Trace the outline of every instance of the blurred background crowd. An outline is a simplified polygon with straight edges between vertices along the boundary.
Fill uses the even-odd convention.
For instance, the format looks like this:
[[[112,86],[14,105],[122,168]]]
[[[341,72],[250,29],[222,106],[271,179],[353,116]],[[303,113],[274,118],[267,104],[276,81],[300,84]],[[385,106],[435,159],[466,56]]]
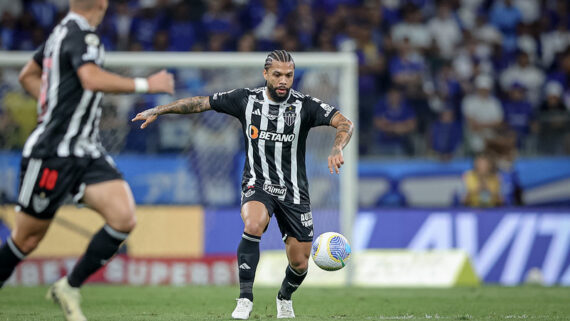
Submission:
[[[492,166],[482,166],[486,171],[493,170],[495,162],[511,163],[517,155],[570,155],[570,2],[566,0],[227,0],[112,0],[99,32],[107,51],[232,51],[245,52],[284,49],[295,52],[347,51],[356,53],[359,65],[358,75],[360,154],[363,159],[388,156],[407,157],[429,157],[443,161],[482,154],[493,162]],[[117,150],[140,153],[183,151],[197,135],[186,135],[190,130],[186,123],[171,119],[157,129],[134,134],[124,124],[136,112],[171,98],[133,97],[123,98],[112,97],[106,100],[106,121],[102,122],[102,135],[122,139]],[[0,2],[0,50],[35,50],[67,11],[67,0],[13,0]],[[20,149],[35,124],[26,111],[35,109],[35,103],[21,92],[13,70],[4,69],[0,75],[0,149]],[[247,74],[197,74],[191,70],[176,72],[179,95],[206,94],[218,90],[262,84],[260,70]],[[322,90],[331,78],[298,70],[296,87],[302,91],[317,82]],[[208,115],[192,120],[211,131],[233,130],[208,120]],[[220,140],[220,146],[239,146],[239,137],[234,140]],[[117,103],[121,99],[131,99],[128,104]],[[338,82],[327,87],[334,91]]]

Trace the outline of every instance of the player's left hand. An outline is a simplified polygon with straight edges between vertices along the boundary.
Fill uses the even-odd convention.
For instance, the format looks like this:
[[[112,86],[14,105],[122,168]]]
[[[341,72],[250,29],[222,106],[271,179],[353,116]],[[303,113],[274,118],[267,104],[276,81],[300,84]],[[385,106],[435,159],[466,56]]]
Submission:
[[[157,119],[158,115],[155,111],[154,108],[153,109],[149,109],[137,114],[131,121],[134,122],[140,120],[144,120],[144,123],[139,127],[142,129],[146,128],[149,124],[153,122]]]
[[[344,163],[343,153],[341,149],[336,147],[332,149],[331,153],[328,158],[328,166],[331,174],[335,173],[338,174],[340,173],[340,168]]]

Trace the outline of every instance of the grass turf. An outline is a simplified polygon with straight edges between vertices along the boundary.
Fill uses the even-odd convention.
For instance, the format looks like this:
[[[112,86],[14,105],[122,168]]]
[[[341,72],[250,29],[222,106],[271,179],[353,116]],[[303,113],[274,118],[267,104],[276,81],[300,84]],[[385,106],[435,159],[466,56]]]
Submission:
[[[478,288],[421,289],[301,288],[293,297],[297,320],[414,320],[437,319],[458,320],[505,320],[520,319],[543,320],[570,320],[570,288],[516,287],[494,287],[487,286]],[[239,291],[236,287],[140,287],[88,285],[83,288],[83,311],[90,320],[228,320],[235,305],[234,299]],[[63,320],[62,315],[58,307],[44,299],[47,287],[6,287],[0,291],[0,320]],[[276,318],[275,303],[276,288],[256,288],[254,308],[250,320],[269,320]]]

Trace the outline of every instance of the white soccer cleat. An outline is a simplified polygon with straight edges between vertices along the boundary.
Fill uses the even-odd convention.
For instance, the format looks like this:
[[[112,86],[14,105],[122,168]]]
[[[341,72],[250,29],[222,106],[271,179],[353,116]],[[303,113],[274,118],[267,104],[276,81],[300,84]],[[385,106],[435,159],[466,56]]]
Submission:
[[[252,310],[253,306],[253,302],[246,298],[238,298],[240,299],[236,299],[237,303],[236,307],[232,313],[232,315],[231,315],[233,319],[239,319],[244,320],[248,319]]]
[[[292,300],[284,300],[286,299],[281,300],[278,298],[276,298],[277,314],[277,318],[295,318],[295,316],[292,304]]]
[[[46,295],[46,299],[50,300],[60,305],[61,308],[67,321],[88,321],[81,310],[80,306],[81,296],[78,288],[74,288],[70,286],[67,280],[67,277],[63,277],[52,285],[49,289]]]

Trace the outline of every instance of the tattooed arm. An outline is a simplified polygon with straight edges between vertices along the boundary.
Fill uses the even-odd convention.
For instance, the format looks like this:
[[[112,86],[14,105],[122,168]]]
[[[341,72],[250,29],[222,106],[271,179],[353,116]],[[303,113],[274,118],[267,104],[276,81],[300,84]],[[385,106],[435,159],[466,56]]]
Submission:
[[[212,109],[209,102],[209,97],[205,96],[198,96],[194,97],[186,98],[178,100],[166,105],[157,106],[137,114],[131,121],[143,120],[145,121],[140,128],[143,129],[156,120],[159,115],[167,114],[171,113],[180,114],[198,113]]]
[[[353,129],[353,123],[339,112],[337,112],[333,117],[331,121],[331,126],[337,128],[335,140],[330,154],[328,158],[328,167],[332,175],[335,171],[339,175],[339,170],[341,166],[344,162],[342,150],[348,143],[352,135]]]

